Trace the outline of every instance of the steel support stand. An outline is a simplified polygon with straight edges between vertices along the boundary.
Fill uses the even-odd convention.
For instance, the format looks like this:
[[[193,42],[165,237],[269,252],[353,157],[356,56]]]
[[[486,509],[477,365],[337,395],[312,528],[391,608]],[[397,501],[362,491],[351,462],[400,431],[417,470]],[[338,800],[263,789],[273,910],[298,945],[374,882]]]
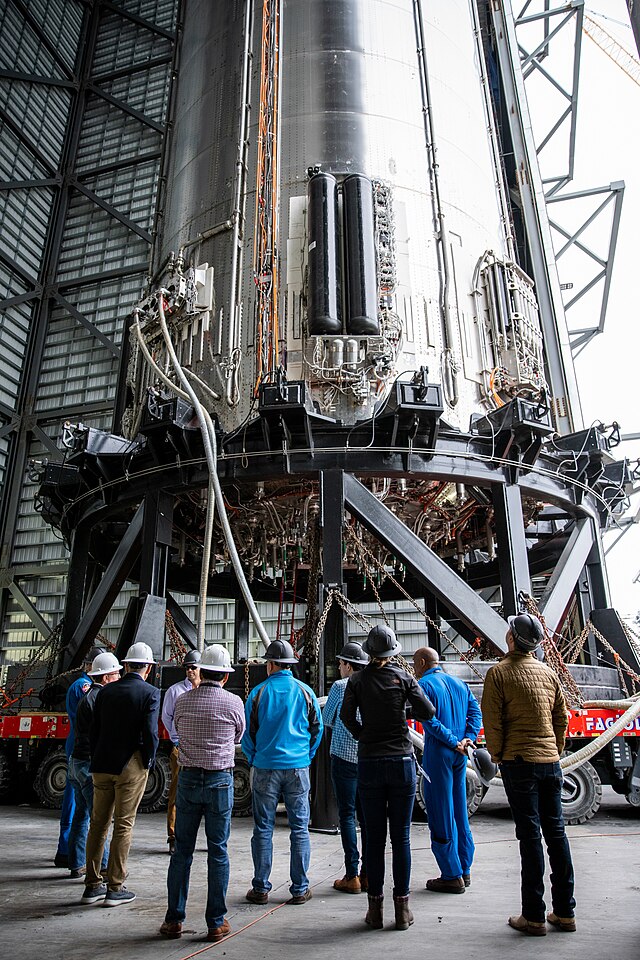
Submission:
[[[327,470],[320,473],[321,505],[321,521],[323,552],[323,579],[324,583],[323,600],[325,600],[327,591],[333,587],[344,593],[342,565],[342,542],[344,507],[344,473],[340,470]],[[334,601],[328,615],[324,631],[323,642],[320,646],[318,668],[318,695],[324,695],[330,684],[337,676],[336,658],[347,639],[346,616],[341,607]]]
[[[239,596],[235,601],[234,624],[234,663],[249,660],[249,613],[247,605],[243,597]]]
[[[508,484],[503,486],[494,486],[492,493],[493,499],[499,573],[502,592],[502,605],[505,618],[519,613],[518,595],[521,590],[530,596],[531,588],[520,489],[515,485]]]

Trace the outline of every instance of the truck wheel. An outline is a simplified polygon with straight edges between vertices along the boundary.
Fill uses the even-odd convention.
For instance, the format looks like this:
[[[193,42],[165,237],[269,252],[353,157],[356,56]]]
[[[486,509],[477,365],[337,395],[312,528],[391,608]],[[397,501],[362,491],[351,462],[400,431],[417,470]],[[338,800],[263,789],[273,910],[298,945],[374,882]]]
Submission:
[[[236,755],[233,774],[234,792],[234,803],[232,813],[233,817],[247,817],[251,815],[252,811],[252,796],[250,780],[250,769],[248,763],[244,757]]]
[[[467,808],[468,816],[471,817],[477,812],[487,790],[480,781],[476,774],[472,771],[470,767],[467,767],[466,774],[466,786]],[[416,796],[416,800],[419,807],[424,813],[426,819],[426,805],[424,797],[424,772],[421,766],[418,766],[417,773]]]
[[[41,761],[37,769],[33,784],[33,789],[43,806],[53,809],[61,809],[63,797],[67,779],[67,758],[64,748],[57,748],[47,753]]]
[[[562,808],[564,819],[567,824],[579,824],[594,817],[601,804],[602,796],[602,786],[600,778],[596,770],[588,761],[579,767],[565,774],[562,787]]]
[[[154,813],[166,809],[171,779],[170,765],[168,756],[163,753],[157,753],[154,766],[150,771],[145,789],[139,808],[140,813]]]
[[[14,779],[12,775],[12,766],[9,758],[4,751],[0,751],[0,800],[5,798],[10,794]]]

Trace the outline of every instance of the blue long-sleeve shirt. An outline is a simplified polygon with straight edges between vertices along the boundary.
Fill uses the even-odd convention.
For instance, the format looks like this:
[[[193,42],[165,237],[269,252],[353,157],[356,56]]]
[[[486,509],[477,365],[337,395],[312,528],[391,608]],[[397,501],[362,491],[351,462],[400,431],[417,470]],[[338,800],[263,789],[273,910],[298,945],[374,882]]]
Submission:
[[[308,767],[319,745],[323,730],[323,722],[319,704],[311,688],[293,676],[290,670],[284,669],[271,674],[264,682],[253,689],[245,704],[246,730],[241,742],[241,747],[251,765],[261,769],[295,769]]]
[[[418,682],[437,710],[432,721],[423,722],[425,737],[431,737],[455,749],[459,741],[466,737],[475,740],[482,726],[482,716],[478,702],[466,683],[453,676],[446,674],[439,665],[427,671]]]
[[[83,671],[80,676],[69,686],[66,696],[66,711],[69,717],[70,729],[65,745],[65,750],[67,757],[71,757],[75,744],[75,735],[76,715],[79,703],[92,686],[92,679]]]

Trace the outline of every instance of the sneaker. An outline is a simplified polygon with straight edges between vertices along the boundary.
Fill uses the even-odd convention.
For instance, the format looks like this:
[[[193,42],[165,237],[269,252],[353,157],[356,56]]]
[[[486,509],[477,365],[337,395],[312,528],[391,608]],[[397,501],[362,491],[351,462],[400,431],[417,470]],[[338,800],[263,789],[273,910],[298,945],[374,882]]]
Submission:
[[[129,890],[123,886],[120,890],[116,891],[109,890],[106,894],[103,906],[108,907],[113,907],[131,902],[136,899],[136,895],[133,891]]]
[[[210,942],[218,942],[233,932],[226,918],[220,926],[208,929],[206,940]]]
[[[84,878],[86,873],[86,869],[84,866],[79,868],[70,870],[70,879],[79,879]]]
[[[341,879],[336,879],[333,885],[334,889],[341,892],[352,894],[359,894],[362,892],[360,879],[357,876],[349,878],[345,876]]]
[[[285,901],[289,905],[301,905],[309,901],[312,897],[312,892],[311,888],[307,888],[302,894],[292,896],[289,900]]]
[[[461,875],[464,882],[465,887],[469,887],[471,884],[471,877],[470,873],[469,873]]]
[[[104,900],[107,894],[107,889],[106,884],[100,884],[98,887],[92,887],[86,886],[81,900],[81,904],[93,904],[101,900]]]
[[[576,924],[575,917],[567,918],[558,917],[553,911],[547,915],[547,922],[559,930],[565,932],[576,932]]]
[[[465,893],[466,888],[465,883],[462,877],[447,879],[441,877],[428,880],[426,884],[426,889],[432,892],[448,893],[453,894],[460,894]]]
[[[528,920],[522,915],[518,916],[510,916],[508,919],[509,926],[518,931],[527,935],[534,936],[545,936],[547,933],[545,922],[533,922]]]
[[[163,937],[170,939],[177,939],[181,937],[182,933],[182,923],[178,922],[170,922],[164,921],[160,927],[159,932]]]
[[[254,904],[262,905],[268,903],[268,893],[259,891],[252,887],[246,894],[246,900]]]

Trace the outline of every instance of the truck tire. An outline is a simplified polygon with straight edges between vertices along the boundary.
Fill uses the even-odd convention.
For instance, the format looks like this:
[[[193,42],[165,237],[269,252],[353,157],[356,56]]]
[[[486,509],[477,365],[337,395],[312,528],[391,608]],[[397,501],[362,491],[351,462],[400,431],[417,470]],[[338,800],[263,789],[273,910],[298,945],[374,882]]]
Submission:
[[[565,822],[571,825],[580,824],[594,817],[601,804],[602,796],[602,786],[600,778],[596,770],[588,761],[579,767],[569,772],[564,775],[562,790],[562,809]]]
[[[466,775],[466,786],[467,810],[469,819],[476,813],[487,791],[473,770],[467,766]],[[426,819],[426,806],[424,796],[424,772],[421,766],[418,765],[417,773],[416,796],[417,804],[424,813]]]
[[[33,789],[43,806],[53,809],[61,809],[67,777],[67,758],[64,748],[57,748],[47,753],[41,761],[37,769],[33,784]]]
[[[250,778],[250,769],[246,758],[242,755],[236,755],[233,774],[234,790],[234,803],[232,812],[232,816],[241,818],[250,816],[252,812],[252,796]]]
[[[156,755],[154,767],[149,771],[149,775],[145,789],[139,808],[140,813],[153,813],[166,809],[171,780],[171,773],[168,755],[159,752]]]
[[[14,780],[11,761],[5,752],[0,749],[0,800],[7,798],[11,792]]]

